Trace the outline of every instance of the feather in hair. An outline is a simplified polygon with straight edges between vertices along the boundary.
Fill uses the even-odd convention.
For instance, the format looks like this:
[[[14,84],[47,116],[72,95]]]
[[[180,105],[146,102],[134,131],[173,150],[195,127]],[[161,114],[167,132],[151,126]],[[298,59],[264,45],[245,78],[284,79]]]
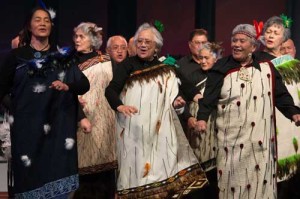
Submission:
[[[53,8],[49,8],[48,11],[52,20],[56,17],[56,13],[54,9]]]
[[[38,0],[38,2],[39,6],[43,8],[43,9],[47,9],[47,8],[45,4],[42,0]]]
[[[156,20],[155,19],[154,24],[155,27],[161,34],[164,30],[164,26],[160,21]]]
[[[293,21],[292,20],[292,19],[287,17],[286,15],[282,14],[280,16],[283,21],[283,24],[285,28],[290,28]]]

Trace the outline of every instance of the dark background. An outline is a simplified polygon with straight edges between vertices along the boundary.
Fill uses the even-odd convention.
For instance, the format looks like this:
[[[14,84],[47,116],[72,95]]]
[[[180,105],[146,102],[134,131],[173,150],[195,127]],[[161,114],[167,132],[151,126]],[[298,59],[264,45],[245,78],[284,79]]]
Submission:
[[[222,41],[225,48],[225,54],[230,54],[230,38],[232,29],[238,24],[244,23],[248,23],[252,24],[253,19],[260,21],[265,21],[272,16],[284,13],[293,19],[292,32],[292,38],[300,50],[300,34],[296,33],[300,26],[300,12],[295,12],[300,10],[300,0],[249,0],[245,1],[239,0],[136,0],[44,0],[44,3],[55,10],[57,15],[54,21],[55,25],[55,37],[60,45],[72,45],[72,40],[73,28],[81,22],[93,22],[102,27],[104,31],[104,42],[100,50],[105,50],[107,38],[112,35],[121,34],[128,39],[133,36],[138,26],[145,22],[154,22],[154,20],[159,20],[165,25],[165,30],[162,34],[164,39],[164,44],[162,52],[163,55],[168,54],[176,56],[180,56],[188,54],[188,46],[187,42],[189,33],[193,28],[205,28],[210,32],[210,41]],[[8,51],[9,53],[11,39],[14,38],[21,29],[23,25],[25,17],[33,7],[37,4],[37,0],[2,0],[0,8],[1,27],[0,34],[0,62]]]

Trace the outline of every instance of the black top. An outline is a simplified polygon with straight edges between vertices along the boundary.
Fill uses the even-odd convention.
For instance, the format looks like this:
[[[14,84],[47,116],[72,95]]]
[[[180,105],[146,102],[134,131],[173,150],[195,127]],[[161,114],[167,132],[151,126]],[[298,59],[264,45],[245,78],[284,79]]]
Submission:
[[[77,164],[77,154],[76,139],[77,125],[78,95],[83,94],[89,90],[89,82],[73,61],[73,56],[64,56],[57,52],[53,51],[45,51],[37,52],[29,46],[14,49],[0,67],[0,101],[5,94],[11,93],[12,105],[11,111],[14,121],[11,126],[11,131],[12,167],[14,175],[14,190],[16,194],[16,198],[32,198],[33,194],[38,195],[42,198],[54,198],[67,192],[73,191],[78,187]],[[69,86],[69,91],[59,91],[48,87],[54,81],[59,79]],[[40,65],[34,64],[34,56],[39,55],[45,61]],[[67,140],[74,140],[73,145],[66,146]],[[20,157],[28,157],[29,163]]]
[[[1,102],[4,96],[4,95],[10,93],[10,89],[12,88],[14,76],[15,76],[16,68],[19,65],[23,62],[26,61],[33,59],[33,53],[36,51],[29,46],[25,46],[23,47],[14,49],[11,52],[6,58],[3,63],[0,67],[0,100]],[[69,91],[74,93],[83,94],[86,90],[85,88],[89,87],[89,83],[84,75],[82,76],[82,80],[83,81],[66,83],[69,87]],[[45,55],[54,49],[50,49],[50,51],[43,51],[39,52],[43,55]]]
[[[183,76],[188,77],[200,68],[200,65],[196,62],[195,61],[192,57],[192,55],[188,55],[183,57],[176,63],[181,67],[178,69]]]
[[[120,100],[119,96],[125,84],[131,73],[138,70],[142,70],[149,67],[157,65],[162,63],[156,58],[155,58],[151,61],[145,61],[141,59],[137,56],[132,56],[134,57],[127,57],[124,61],[117,65],[113,78],[106,90],[105,94],[112,109],[117,110],[117,107],[124,104]],[[194,87],[180,72],[176,71],[177,75],[177,77],[181,80],[181,84],[179,88],[184,94],[184,95],[188,97],[188,99],[193,99],[194,96],[198,93],[197,88]]]
[[[77,52],[75,55],[75,57],[78,63],[79,64],[83,63],[89,59],[94,58],[92,57],[98,56],[98,53],[95,51],[93,51],[89,53],[81,53]],[[79,123],[82,119],[86,118],[86,116],[83,110],[83,108],[80,104],[80,106],[78,106],[78,121]]]
[[[240,63],[234,60],[232,56],[228,56],[221,59],[217,61],[213,68],[208,72],[208,77],[204,94],[203,98],[199,100],[199,109],[197,119],[199,120],[203,120],[207,121],[213,109],[215,109],[218,102],[218,98],[220,94],[223,83],[224,78],[227,72],[232,69],[240,67]],[[281,76],[277,70],[273,66],[272,69],[275,75],[275,105],[287,118],[291,119],[294,114],[300,113],[300,109],[295,106],[292,98],[284,84],[283,84]],[[259,52],[257,58],[256,54],[253,54],[253,61],[252,65],[256,68],[260,70],[259,61],[267,57],[271,57],[263,52]]]

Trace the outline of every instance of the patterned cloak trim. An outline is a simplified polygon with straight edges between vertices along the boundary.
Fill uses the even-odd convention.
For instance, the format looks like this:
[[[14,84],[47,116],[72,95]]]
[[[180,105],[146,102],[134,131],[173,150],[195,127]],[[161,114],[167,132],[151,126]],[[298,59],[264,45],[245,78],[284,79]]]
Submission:
[[[278,170],[277,174],[279,178],[280,179],[281,179],[287,176],[292,176],[297,172],[297,168],[300,168],[300,154],[296,154],[289,157],[282,159],[281,158],[278,162]]]
[[[288,61],[281,64],[275,67],[282,76],[283,81],[287,84],[292,84],[294,80],[297,84],[298,83],[300,82],[300,61],[295,59]]]
[[[78,66],[81,71],[85,70],[90,67],[96,64],[105,62],[110,61],[109,57],[105,56],[107,55],[102,55],[100,51],[97,51],[98,55],[98,56],[93,57],[78,65]]]
[[[131,87],[135,81],[139,81],[137,82],[141,83],[145,81],[148,82],[151,80],[155,80],[158,75],[162,76],[165,74],[167,74],[175,70],[169,65],[164,64],[160,64],[142,70],[138,70],[132,73],[126,83],[128,87]]]
[[[33,190],[27,192],[19,193],[15,194],[15,198],[18,199],[25,199],[44,198],[55,198],[69,193],[75,190],[79,187],[79,179],[78,174],[70,176],[69,176],[55,181],[44,184],[43,186]]]
[[[208,181],[204,173],[199,164],[196,164],[178,172],[177,174],[162,181],[157,182],[138,187],[122,190],[118,190],[118,198],[122,199],[137,198],[180,198],[188,194],[192,191],[200,189],[207,185]]]
[[[110,170],[115,169],[119,166],[118,165],[117,161],[112,161],[114,162],[111,162],[99,165],[95,165],[81,168],[79,168],[79,173],[80,175],[84,175],[88,174],[97,173]]]

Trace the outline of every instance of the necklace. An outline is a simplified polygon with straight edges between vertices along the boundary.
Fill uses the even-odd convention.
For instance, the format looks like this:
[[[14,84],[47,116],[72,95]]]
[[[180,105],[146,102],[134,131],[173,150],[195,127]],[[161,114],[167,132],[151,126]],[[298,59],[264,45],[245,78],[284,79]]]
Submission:
[[[49,43],[47,43],[47,45],[41,49],[39,50],[38,50],[34,47],[33,46],[30,42],[30,46],[33,50],[34,48],[35,53],[34,51],[34,57],[37,59],[41,58],[42,55],[40,51],[43,51],[49,47]]]

